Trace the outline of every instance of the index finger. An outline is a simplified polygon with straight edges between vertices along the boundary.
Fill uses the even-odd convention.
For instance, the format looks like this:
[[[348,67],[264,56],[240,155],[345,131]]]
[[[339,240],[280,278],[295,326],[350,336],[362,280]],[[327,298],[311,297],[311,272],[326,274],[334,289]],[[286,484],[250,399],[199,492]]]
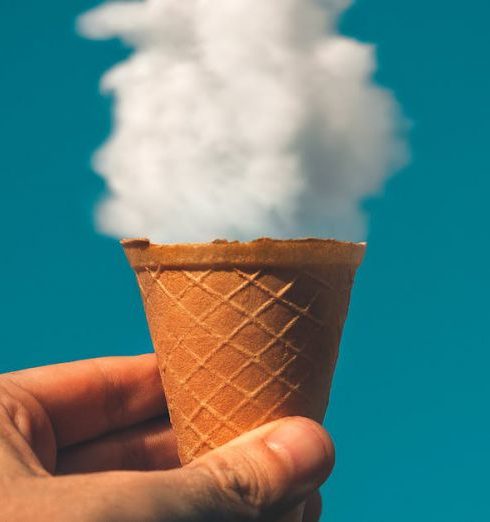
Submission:
[[[147,354],[139,356],[100,358],[41,367],[11,373],[7,376],[16,384],[36,398],[46,411],[52,423],[58,446],[63,447],[91,439],[106,433],[133,425],[166,413],[166,407],[155,355]]]

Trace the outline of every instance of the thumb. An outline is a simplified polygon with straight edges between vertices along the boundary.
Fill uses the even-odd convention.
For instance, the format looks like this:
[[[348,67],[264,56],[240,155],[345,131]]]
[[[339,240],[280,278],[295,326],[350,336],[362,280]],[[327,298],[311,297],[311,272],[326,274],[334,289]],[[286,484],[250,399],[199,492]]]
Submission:
[[[291,417],[270,423],[244,435],[198,459],[180,470],[174,472],[173,486],[178,488],[178,496],[191,512],[184,520],[236,521],[267,520],[290,509],[304,500],[324,482],[332,470],[334,461],[334,448],[331,439],[321,426],[307,418]]]

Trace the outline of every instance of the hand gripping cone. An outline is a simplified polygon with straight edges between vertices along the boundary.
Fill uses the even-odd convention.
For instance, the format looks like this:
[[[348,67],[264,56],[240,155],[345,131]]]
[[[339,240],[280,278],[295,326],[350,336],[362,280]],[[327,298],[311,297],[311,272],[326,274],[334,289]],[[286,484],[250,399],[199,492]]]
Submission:
[[[160,370],[172,424],[177,438],[180,459],[184,465],[208,451],[257,426],[285,416],[306,416],[322,423],[328,402],[330,388],[355,272],[363,257],[365,245],[327,240],[306,239],[283,241],[262,239],[248,243],[218,241],[207,244],[155,245],[146,240],[126,240],[122,243],[129,261],[136,273]],[[282,521],[301,521],[299,512]]]

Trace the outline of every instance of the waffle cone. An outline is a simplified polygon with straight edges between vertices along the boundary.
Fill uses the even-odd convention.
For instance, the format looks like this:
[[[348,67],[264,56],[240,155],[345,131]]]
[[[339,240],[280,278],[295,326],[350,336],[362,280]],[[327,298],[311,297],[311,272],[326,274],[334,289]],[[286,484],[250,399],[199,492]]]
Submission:
[[[155,245],[146,240],[127,240],[122,243],[129,261],[136,273],[161,374],[172,424],[177,438],[179,455],[183,465],[250,429],[281,417],[300,415],[322,422],[326,409],[343,326],[346,317],[354,275],[364,253],[364,245],[326,240],[301,240],[279,241],[263,239],[247,243],[217,241],[209,244]]]

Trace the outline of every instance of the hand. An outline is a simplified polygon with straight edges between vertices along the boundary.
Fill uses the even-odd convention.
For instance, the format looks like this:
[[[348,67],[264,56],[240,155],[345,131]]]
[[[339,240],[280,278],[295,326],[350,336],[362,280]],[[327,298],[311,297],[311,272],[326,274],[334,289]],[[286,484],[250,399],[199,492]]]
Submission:
[[[317,488],[328,476],[333,466],[334,452],[331,440],[320,425],[306,419],[294,418],[276,421],[247,434],[179,469],[175,440],[169,425],[154,354],[135,357],[105,358],[44,367],[0,375],[0,520],[17,521],[99,521],[103,522],[148,521],[189,522],[220,521],[269,521],[308,498],[304,522],[318,521],[320,508]]]

